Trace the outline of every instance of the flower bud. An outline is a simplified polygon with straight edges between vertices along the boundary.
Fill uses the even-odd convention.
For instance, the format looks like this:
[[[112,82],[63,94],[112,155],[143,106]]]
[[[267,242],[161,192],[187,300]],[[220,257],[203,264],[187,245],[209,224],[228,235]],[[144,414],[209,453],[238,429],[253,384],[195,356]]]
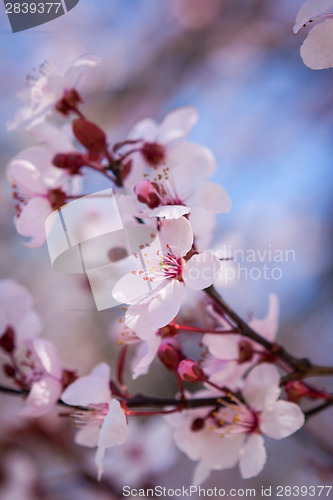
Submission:
[[[134,189],[136,195],[139,202],[146,204],[150,208],[156,208],[160,203],[158,192],[155,188],[152,183],[146,180],[140,180],[136,185]]]
[[[168,343],[169,344],[161,344],[158,351],[158,356],[160,360],[164,365],[168,369],[172,371],[176,371],[180,362],[182,355],[180,349],[179,349],[173,345]]]
[[[186,359],[181,361],[178,367],[178,372],[183,381],[190,382],[199,382],[202,380],[203,376],[203,372],[202,370],[196,362],[190,359]]]
[[[60,153],[56,154],[52,161],[53,165],[59,168],[68,170],[70,175],[74,175],[79,174],[80,168],[84,166],[86,162],[83,155],[80,153]]]
[[[3,366],[3,371],[6,376],[12,378],[14,378],[16,374],[16,371],[12,365],[6,364],[4,365]]]

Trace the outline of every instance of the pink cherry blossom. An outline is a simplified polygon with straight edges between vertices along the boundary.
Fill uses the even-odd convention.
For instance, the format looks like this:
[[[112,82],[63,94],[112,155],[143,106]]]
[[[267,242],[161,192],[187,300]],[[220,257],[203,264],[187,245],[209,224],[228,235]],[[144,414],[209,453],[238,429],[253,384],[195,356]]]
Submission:
[[[301,49],[301,56],[305,64],[312,69],[323,69],[333,67],[333,57],[332,53],[333,45],[333,0],[308,0],[301,7],[297,15],[294,27],[294,32],[297,33],[301,28],[309,23],[318,23],[310,31],[306,39],[303,43]]]
[[[65,203],[67,191],[73,192],[68,188],[69,177],[67,172],[52,165],[52,161],[57,151],[70,151],[73,147],[65,131],[60,131],[51,125],[46,125],[42,128],[36,127],[33,131],[35,136],[40,140],[47,141],[46,144],[32,147],[23,151],[11,160],[8,166],[8,176],[14,187],[16,198],[18,202],[15,224],[19,234],[32,238],[25,245],[33,249],[40,246],[46,241],[45,220],[50,214]]]
[[[42,324],[38,315],[33,308],[33,299],[29,292],[21,285],[12,280],[0,280],[0,337],[9,326],[14,332],[15,340],[15,344],[21,344],[28,340],[37,337],[40,333],[42,328]]]
[[[16,130],[29,129],[44,121],[46,115],[50,113],[57,101],[61,99],[65,92],[70,90],[77,86],[81,77],[86,69],[100,64],[100,59],[96,56],[92,54],[86,54],[73,61],[62,75],[52,64],[46,62],[41,65],[36,73],[35,77],[29,79],[29,87],[21,96],[23,101],[23,105],[18,111],[14,118],[8,124],[8,130]]]
[[[182,217],[175,220],[165,220],[161,226],[160,235],[161,246],[157,238],[143,253],[149,270],[140,270],[138,262],[138,268],[120,279],[113,289],[113,297],[120,302],[130,304],[125,317],[125,323],[141,338],[145,338],[147,329],[154,332],[158,329],[166,325],[178,314],[186,287],[190,289],[199,290],[206,288],[214,282],[220,269],[220,262],[211,252],[205,252],[193,255],[189,260],[184,259],[193,245],[193,235],[191,226],[187,219]]]
[[[106,448],[121,444],[126,441],[128,435],[127,420],[118,400],[112,398],[109,382],[110,378],[110,367],[104,363],[101,363],[94,368],[90,375],[81,377],[68,386],[62,394],[61,398],[67,405],[88,407],[87,409],[74,411],[73,417],[80,428],[75,437],[75,442],[80,445],[90,447],[97,447],[95,461],[98,468],[98,478],[101,478],[103,471],[103,460]]]
[[[205,409],[192,410],[178,415],[171,415],[166,418],[174,429],[174,436],[177,446],[188,455],[191,459],[199,462],[194,475],[194,484],[200,484],[208,478],[211,470],[221,470],[231,468],[239,462],[242,478],[249,478],[258,475],[263,468],[266,461],[266,454],[263,435],[276,439],[282,439],[296,432],[304,423],[304,416],[299,406],[294,403],[278,400],[281,390],[279,386],[280,378],[278,370],[272,364],[264,363],[255,367],[246,378],[243,390],[244,403],[232,396],[232,403],[222,403],[222,407],[216,412],[210,412]],[[218,393],[210,391],[200,391],[194,397],[218,397]]]
[[[35,418],[45,415],[56,405],[61,393],[63,387],[62,382],[62,367],[58,353],[53,343],[48,340],[42,339],[34,339],[32,343],[25,360],[21,359],[19,365],[24,374],[24,383],[31,388],[23,409],[20,413],[22,416]]]

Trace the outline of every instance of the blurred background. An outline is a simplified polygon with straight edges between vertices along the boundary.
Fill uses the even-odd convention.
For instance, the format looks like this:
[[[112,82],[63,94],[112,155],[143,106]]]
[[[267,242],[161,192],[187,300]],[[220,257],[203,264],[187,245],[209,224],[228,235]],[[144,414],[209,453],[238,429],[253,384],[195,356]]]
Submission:
[[[219,216],[212,247],[230,257],[236,250],[255,251],[256,260],[228,263],[236,272],[236,279],[221,280],[218,287],[227,301],[245,318],[252,311],[259,317],[266,315],[268,294],[273,292],[279,295],[281,311],[279,341],[298,356],[310,356],[315,363],[329,364],[333,363],[332,259],[333,115],[332,70],[314,71],[304,66],[298,51],[308,29],[294,36],[292,28],[301,0],[116,0],[81,0],[67,15],[38,28],[12,35],[2,3],[0,7],[0,55],[2,75],[0,82],[1,222],[0,277],[13,279],[27,287],[34,297],[36,308],[43,320],[45,337],[52,339],[60,351],[64,366],[85,374],[100,360],[114,361],[116,351],[109,338],[111,311],[97,313],[89,291],[80,277],[59,274],[51,268],[46,247],[28,250],[13,226],[14,205],[10,186],[6,177],[6,165],[12,156],[31,143],[26,133],[6,132],[6,123],[14,114],[19,104],[16,95],[24,87],[26,76],[46,59],[62,71],[75,58],[86,52],[95,52],[104,63],[92,71],[81,87],[86,115],[106,129],[111,143],[124,139],[137,120],[148,116],[160,120],[166,112],[178,106],[193,105],[199,110],[200,119],[189,138],[211,148],[219,165],[212,179],[227,188],[233,204],[231,213]],[[138,456],[130,449],[126,452],[114,449],[105,481],[98,484],[94,478],[93,453],[72,445],[72,430],[66,419],[59,419],[55,414],[34,422],[13,417],[23,404],[12,397],[0,394],[1,430],[0,499],[115,499],[122,484],[162,484],[171,488],[191,484],[193,465],[184,455],[177,454],[165,430],[136,430],[135,435],[155,435],[145,470],[140,470]],[[243,481],[237,469],[213,473],[205,487],[245,488],[275,485],[316,485],[333,484],[333,461],[332,408],[308,421],[305,429],[286,441],[268,442],[268,463],[259,478]],[[153,377],[144,377],[130,384],[131,389],[157,395],[173,395],[175,387],[161,366],[153,365]],[[139,468],[135,478],[112,473],[120,460],[128,470]],[[154,453],[168,457],[154,470]],[[272,262],[268,250],[283,256],[281,262]],[[333,387],[329,380],[315,380],[319,387]],[[239,264],[246,270],[238,277]],[[264,278],[263,264],[270,268]]]

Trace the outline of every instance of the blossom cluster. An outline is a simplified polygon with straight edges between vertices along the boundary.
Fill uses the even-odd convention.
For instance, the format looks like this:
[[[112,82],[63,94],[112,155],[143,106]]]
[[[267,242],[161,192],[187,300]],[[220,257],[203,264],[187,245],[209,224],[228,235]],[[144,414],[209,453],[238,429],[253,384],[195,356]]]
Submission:
[[[8,174],[16,204],[15,224],[19,234],[30,238],[26,245],[32,249],[43,245],[48,237],[45,222],[49,215],[86,194],[88,175],[98,175],[114,189],[118,207],[124,221],[137,226],[148,224],[158,237],[142,251],[143,258],[116,282],[111,294],[123,307],[119,321],[110,324],[111,340],[114,346],[121,345],[117,370],[112,379],[108,361],[99,364],[88,374],[79,377],[74,369],[64,371],[55,347],[50,340],[40,339],[41,323],[33,308],[31,297],[23,287],[9,280],[0,283],[0,348],[4,373],[26,398],[21,414],[26,417],[42,417],[60,403],[66,406],[78,429],[75,438],[77,444],[97,449],[95,460],[101,478],[106,449],[132,441],[130,430],[135,416],[162,415],[172,430],[177,447],[197,463],[194,478],[195,485],[204,482],[212,470],[228,469],[238,464],[243,478],[253,477],[261,472],[266,462],[264,438],[282,439],[294,433],[304,425],[304,415],[299,402],[305,397],[325,399],[328,395],[300,381],[287,383],[283,392],[280,386],[281,372],[276,341],[279,315],[277,296],[270,294],[268,313],[264,319],[251,318],[250,322],[238,324],[217,296],[213,286],[219,274],[221,262],[209,249],[217,214],[230,211],[231,203],[226,190],[209,180],[217,166],[213,153],[204,146],[189,141],[187,137],[198,119],[198,111],[188,106],[169,112],[159,124],[148,117],[138,122],[122,142],[111,143],[103,129],[85,116],[78,82],[84,73],[101,62],[96,56],[86,55],[74,61],[63,76],[50,64],[44,64],[24,95],[24,104],[9,125],[10,130],[24,129],[37,141],[36,145],[19,153],[8,165]],[[163,400],[134,396],[124,383],[123,375],[129,350],[134,350],[129,366],[133,380],[148,373],[153,362],[161,363],[176,380],[179,390],[173,401],[163,405]],[[188,350],[189,338],[194,349]],[[140,408],[155,408],[139,412]]]

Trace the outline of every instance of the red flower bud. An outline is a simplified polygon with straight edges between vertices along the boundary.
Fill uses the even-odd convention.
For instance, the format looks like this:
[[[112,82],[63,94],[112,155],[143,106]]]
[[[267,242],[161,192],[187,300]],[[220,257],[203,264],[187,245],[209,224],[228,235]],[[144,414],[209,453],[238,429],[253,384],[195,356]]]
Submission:
[[[158,192],[155,188],[152,183],[146,180],[140,180],[136,185],[134,189],[136,196],[137,194],[138,201],[145,204],[150,208],[156,208],[160,203]]]
[[[79,173],[80,168],[86,164],[84,157],[81,153],[60,153],[56,154],[52,161],[53,165],[59,168],[68,170],[70,175],[75,175]]]
[[[178,372],[183,381],[190,382],[199,382],[202,380],[203,376],[203,372],[202,370],[196,362],[190,359],[186,359],[181,361],[178,367]]]
[[[160,360],[168,370],[172,371],[176,371],[180,362],[182,355],[181,350],[171,344],[161,344],[158,351],[158,356]]]
[[[205,423],[204,419],[200,418],[198,418],[194,420],[191,427],[191,430],[195,432],[200,430],[204,427]]]

